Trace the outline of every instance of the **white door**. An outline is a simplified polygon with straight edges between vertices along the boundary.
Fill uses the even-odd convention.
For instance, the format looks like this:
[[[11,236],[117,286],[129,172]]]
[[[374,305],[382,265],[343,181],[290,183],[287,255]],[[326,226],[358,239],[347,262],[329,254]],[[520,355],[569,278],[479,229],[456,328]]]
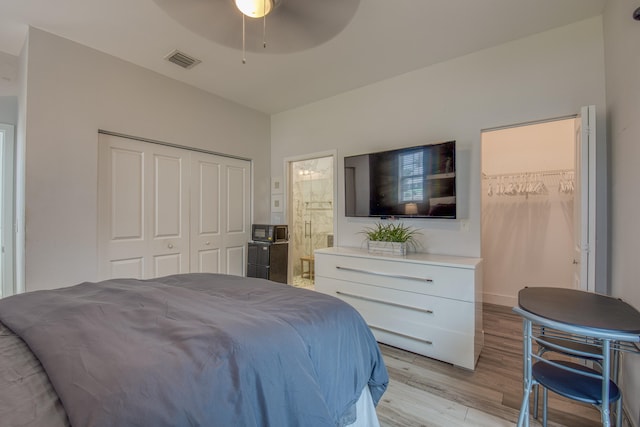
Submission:
[[[582,109],[575,122],[575,171],[574,216],[574,254],[573,258],[574,272],[574,288],[595,292],[595,252],[594,248],[595,240],[595,159],[596,125],[595,106],[582,107]]]
[[[148,182],[152,182],[151,208],[148,212],[148,223],[151,229],[149,259],[152,263],[146,277],[159,277],[174,274],[189,272],[189,223],[190,219],[189,198],[189,153],[182,150],[163,146],[148,144],[152,149],[152,176]]]
[[[225,261],[226,267],[226,273],[241,276],[245,275],[247,260],[246,256],[247,250],[247,245],[250,235],[249,225],[250,221],[250,164],[246,160],[228,159],[225,165],[225,184],[226,192],[225,203],[221,206],[225,213],[225,226],[223,238],[226,255]]]
[[[99,141],[99,278],[104,279],[118,277],[151,278],[186,272],[209,272],[244,275],[246,267],[246,246],[250,233],[250,161],[243,160],[171,147],[100,133]]]
[[[189,271],[189,174],[188,154],[182,150],[109,135],[99,134],[99,276],[104,279],[118,277],[151,278]]]
[[[250,163],[244,160],[234,159],[202,153],[192,152],[191,160],[191,272],[200,272],[224,273],[244,276],[246,265],[246,244],[249,238],[250,211],[249,207],[250,193]]]

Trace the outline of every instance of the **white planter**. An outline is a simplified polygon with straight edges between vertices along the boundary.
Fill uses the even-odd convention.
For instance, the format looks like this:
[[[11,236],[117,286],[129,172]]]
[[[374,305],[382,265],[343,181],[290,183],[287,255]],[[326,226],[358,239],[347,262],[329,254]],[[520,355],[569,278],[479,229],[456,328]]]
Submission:
[[[376,253],[390,255],[403,256],[407,254],[407,243],[397,242],[371,241],[367,241],[368,251],[370,253]]]

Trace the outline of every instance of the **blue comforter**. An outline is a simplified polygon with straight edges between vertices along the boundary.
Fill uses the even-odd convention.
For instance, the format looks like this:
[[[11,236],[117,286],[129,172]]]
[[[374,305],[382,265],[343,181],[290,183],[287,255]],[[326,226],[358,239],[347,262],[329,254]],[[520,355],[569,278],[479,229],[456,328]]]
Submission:
[[[23,294],[0,300],[0,320],[24,340],[41,362],[63,404],[72,426],[152,426],[156,427],[203,426],[342,426],[355,420],[354,404],[367,384],[376,404],[387,387],[388,377],[377,343],[363,320],[352,307],[333,297],[264,280],[212,274],[188,274],[143,281],[124,279],[82,284],[67,288]]]

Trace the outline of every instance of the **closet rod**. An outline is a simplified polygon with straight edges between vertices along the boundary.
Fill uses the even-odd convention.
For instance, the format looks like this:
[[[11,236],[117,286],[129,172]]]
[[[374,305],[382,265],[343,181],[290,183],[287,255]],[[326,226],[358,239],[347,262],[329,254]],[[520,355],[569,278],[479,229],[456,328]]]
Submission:
[[[570,173],[575,173],[575,169],[560,169],[558,170],[550,170],[534,172],[531,171],[527,172],[518,172],[498,174],[482,174],[484,179],[489,179],[505,177],[529,176],[533,176],[537,175],[548,176],[558,175]]]

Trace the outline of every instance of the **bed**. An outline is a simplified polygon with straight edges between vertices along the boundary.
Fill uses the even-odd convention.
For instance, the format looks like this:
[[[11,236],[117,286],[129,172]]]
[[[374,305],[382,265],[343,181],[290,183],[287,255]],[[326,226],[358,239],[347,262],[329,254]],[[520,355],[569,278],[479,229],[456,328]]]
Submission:
[[[377,423],[373,409],[386,389],[388,376],[380,351],[367,325],[354,309],[334,297],[261,279],[213,274],[184,274],[149,280],[120,279],[18,295],[0,300],[0,418],[3,426],[171,426],[326,426],[371,425]]]

